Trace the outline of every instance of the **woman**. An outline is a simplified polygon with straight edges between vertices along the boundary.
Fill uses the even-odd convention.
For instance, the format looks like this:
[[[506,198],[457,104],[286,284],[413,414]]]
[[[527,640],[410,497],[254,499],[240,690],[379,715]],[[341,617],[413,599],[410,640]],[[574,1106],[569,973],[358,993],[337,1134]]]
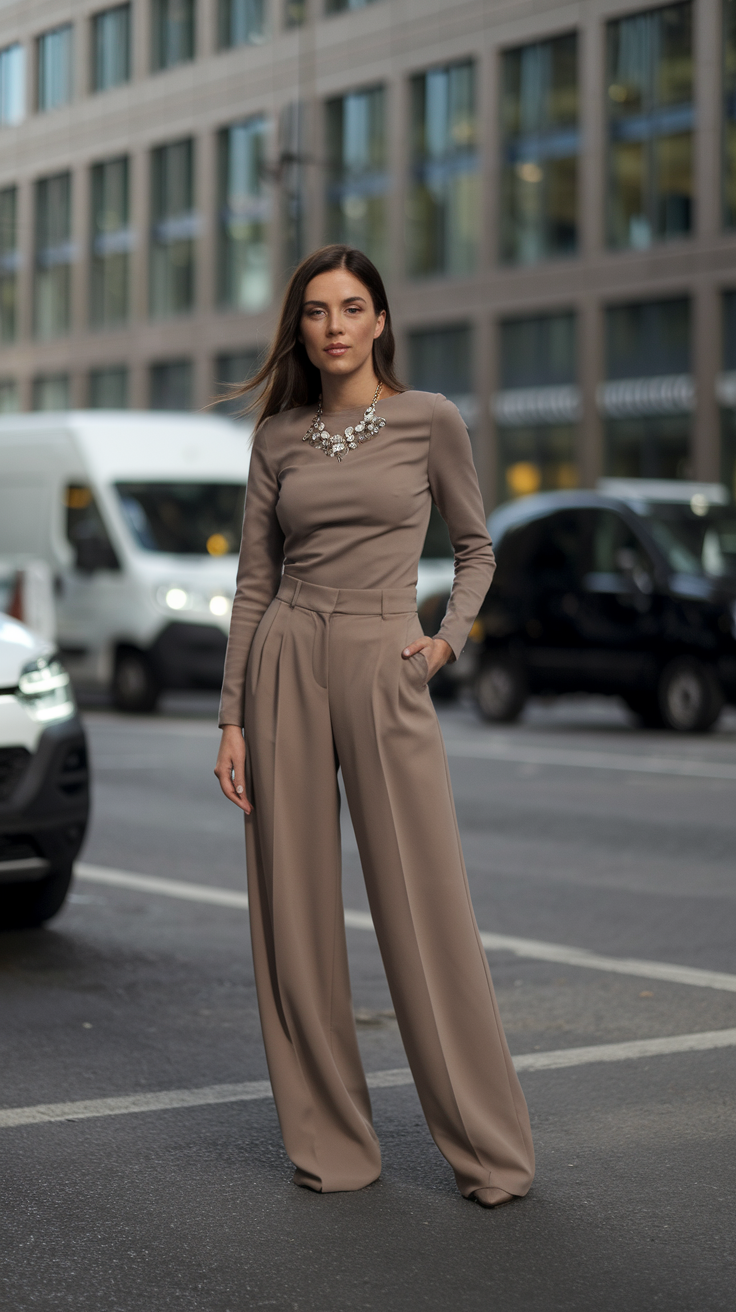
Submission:
[[[470,901],[443,744],[426,682],[459,653],[493,576],[494,562],[466,428],[455,407],[442,396],[403,390],[393,369],[394,344],[385,290],[376,268],[359,250],[331,245],[303,260],[287,289],[279,327],[267,361],[242,392],[263,388],[248,485],[242,546],[221,701],[222,740],[215,771],[225,795],[244,811],[254,967],[268,1066],[287,1152],[296,1166],[294,1182],[321,1192],[360,1189],[380,1176],[380,1154],[354,1026],[341,896],[338,767],[342,772],[376,930],[400,1030],[429,1128],[465,1196],[491,1208],[527,1192],[533,1176],[533,1149],[526,1105],[510,1058]],[[448,526],[455,553],[455,580],[445,618],[436,637],[424,637],[416,614],[417,565],[434,499]]]

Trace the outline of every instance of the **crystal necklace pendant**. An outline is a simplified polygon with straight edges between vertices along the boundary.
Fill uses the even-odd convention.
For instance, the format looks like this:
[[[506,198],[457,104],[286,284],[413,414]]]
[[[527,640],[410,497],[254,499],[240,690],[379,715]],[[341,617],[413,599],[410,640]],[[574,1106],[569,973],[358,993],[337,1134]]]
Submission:
[[[336,458],[339,462],[348,451],[356,450],[360,444],[369,440],[383,428],[386,422],[384,418],[376,416],[375,407],[383,385],[379,382],[370,405],[364,412],[362,420],[354,426],[348,426],[342,434],[329,434],[322,419],[322,396],[319,401],[317,412],[302,440],[308,442],[313,449],[321,451],[328,457]]]

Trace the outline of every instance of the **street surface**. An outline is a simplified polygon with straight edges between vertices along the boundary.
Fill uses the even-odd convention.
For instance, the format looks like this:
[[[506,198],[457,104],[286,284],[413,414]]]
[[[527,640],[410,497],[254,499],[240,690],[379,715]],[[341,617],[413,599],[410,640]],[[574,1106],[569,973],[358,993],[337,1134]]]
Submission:
[[[521,725],[491,730],[466,706],[440,710],[477,918],[485,939],[506,1030],[530,1107],[537,1151],[538,1175],[529,1198],[492,1212],[465,1202],[428,1133],[411,1083],[370,923],[352,831],[345,819],[345,902],[356,1014],[384,1161],[382,1180],[361,1193],[320,1196],[293,1187],[268,1089],[249,953],[241,818],[221,797],[212,772],[217,742],[214,699],[170,697],[157,717],[120,717],[101,707],[87,710],[94,779],[94,817],[70,903],[45,930],[0,937],[3,1187],[0,1208],[0,1307],[3,1312],[358,1312],[488,1312],[732,1312],[736,1304],[736,1189],[734,1185],[736,1078],[736,713],[728,713],[711,736],[692,738],[638,731],[617,702],[582,698],[531,707]]]

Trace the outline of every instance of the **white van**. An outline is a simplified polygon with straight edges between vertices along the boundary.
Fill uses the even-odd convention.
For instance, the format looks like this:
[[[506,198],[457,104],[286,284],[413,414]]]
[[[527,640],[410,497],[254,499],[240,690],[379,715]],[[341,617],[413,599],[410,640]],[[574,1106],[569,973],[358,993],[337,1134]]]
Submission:
[[[163,688],[219,688],[234,590],[250,451],[250,427],[221,417],[164,412],[84,411],[0,416],[0,557],[21,567],[30,560],[47,560],[54,580],[58,648],[76,685],[110,689],[119,709],[152,710]]]

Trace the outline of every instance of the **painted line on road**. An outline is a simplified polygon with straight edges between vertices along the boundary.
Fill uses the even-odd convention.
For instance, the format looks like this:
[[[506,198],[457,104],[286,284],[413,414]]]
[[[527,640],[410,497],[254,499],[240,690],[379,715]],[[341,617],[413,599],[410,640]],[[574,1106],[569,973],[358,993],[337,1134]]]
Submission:
[[[62,1103],[0,1109],[0,1129],[27,1125],[80,1120],[137,1113],[189,1108],[228,1103],[265,1100],[273,1097],[269,1080],[237,1084],[225,1084],[193,1089],[181,1089]],[[598,1063],[607,1063],[658,1056],[736,1047],[736,1028],[619,1043],[523,1054],[512,1057],[516,1071],[527,1072],[569,1068]],[[411,1085],[413,1081],[409,1068],[396,1068],[366,1074],[368,1087],[373,1090]]]
[[[689,778],[715,779],[736,782],[736,764],[722,763],[695,759],[629,755],[581,750],[512,745],[507,742],[471,742],[448,739],[445,743],[448,756],[453,757],[535,765],[643,773]]]
[[[485,932],[481,932],[481,942],[487,951],[508,952],[525,959],[554,962],[558,964],[723,991],[736,992],[736,975],[662,962],[606,956],[581,948]],[[199,902],[248,910],[247,894],[232,890],[144,875],[77,862],[74,870],[77,877],[92,882]],[[344,913],[346,928],[373,932],[374,927],[370,913],[347,909]]]
[[[248,894],[233,890],[146,875],[83,863],[76,863],[74,869],[75,877],[106,886],[119,887],[191,901],[248,910]]]

